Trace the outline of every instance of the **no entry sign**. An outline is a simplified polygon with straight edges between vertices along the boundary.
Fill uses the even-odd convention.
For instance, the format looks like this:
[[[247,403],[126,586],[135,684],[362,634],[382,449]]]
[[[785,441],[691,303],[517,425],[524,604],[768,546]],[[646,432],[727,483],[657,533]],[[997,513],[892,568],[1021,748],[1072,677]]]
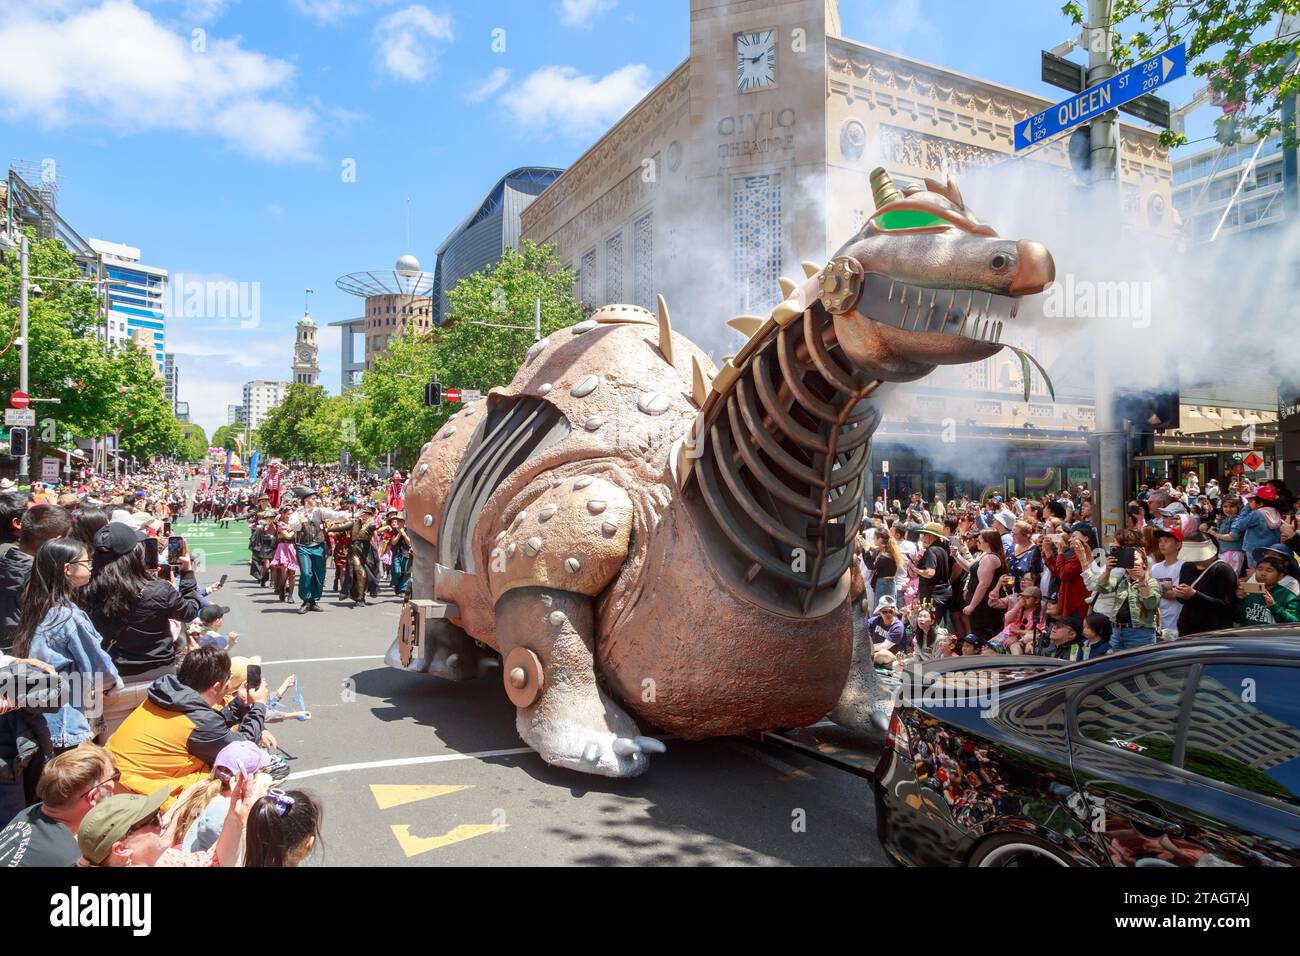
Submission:
[[[450,402],[459,402],[461,398],[461,391],[455,387],[451,387],[446,389],[444,394],[446,399]]]
[[[11,407],[19,409],[27,408],[30,403],[30,397],[28,393],[18,390],[14,390],[10,396],[10,401]]]

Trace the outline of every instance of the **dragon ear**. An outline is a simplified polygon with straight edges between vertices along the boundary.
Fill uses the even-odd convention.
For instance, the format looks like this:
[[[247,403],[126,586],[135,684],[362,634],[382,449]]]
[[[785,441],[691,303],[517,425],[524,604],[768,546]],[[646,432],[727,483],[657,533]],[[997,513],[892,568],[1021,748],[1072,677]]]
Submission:
[[[874,203],[877,209],[902,197],[901,193],[886,170],[882,167],[877,167],[870,175],[870,181],[872,186]]]

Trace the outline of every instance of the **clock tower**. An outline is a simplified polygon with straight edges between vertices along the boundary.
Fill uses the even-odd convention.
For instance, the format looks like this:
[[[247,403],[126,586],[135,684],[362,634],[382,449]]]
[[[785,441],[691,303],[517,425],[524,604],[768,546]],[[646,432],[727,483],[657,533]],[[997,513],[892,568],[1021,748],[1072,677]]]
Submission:
[[[304,313],[303,317],[297,324],[293,358],[292,362],[293,382],[310,385],[319,385],[318,345],[316,339],[316,326],[308,314]]]

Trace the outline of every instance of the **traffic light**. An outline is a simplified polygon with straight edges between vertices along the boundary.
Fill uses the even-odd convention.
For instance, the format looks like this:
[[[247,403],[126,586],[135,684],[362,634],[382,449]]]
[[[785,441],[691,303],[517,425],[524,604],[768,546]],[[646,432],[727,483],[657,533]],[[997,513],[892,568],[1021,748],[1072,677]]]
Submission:
[[[429,382],[425,387],[425,391],[424,404],[428,407],[439,407],[442,402],[441,384],[435,379]]]
[[[10,433],[10,455],[14,457],[21,457],[28,455],[28,432],[26,428],[22,427],[14,427]]]

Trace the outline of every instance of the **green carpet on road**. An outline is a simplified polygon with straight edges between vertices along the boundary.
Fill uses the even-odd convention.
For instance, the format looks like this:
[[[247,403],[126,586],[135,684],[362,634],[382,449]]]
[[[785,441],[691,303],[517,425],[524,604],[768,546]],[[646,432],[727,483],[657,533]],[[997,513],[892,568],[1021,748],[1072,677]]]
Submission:
[[[249,528],[247,522],[230,521],[228,528],[223,529],[215,522],[208,521],[196,523],[184,520],[173,523],[173,531],[186,539],[190,553],[197,569],[224,570],[230,565],[247,564],[249,554],[248,547]],[[198,562],[201,553],[202,565]]]

